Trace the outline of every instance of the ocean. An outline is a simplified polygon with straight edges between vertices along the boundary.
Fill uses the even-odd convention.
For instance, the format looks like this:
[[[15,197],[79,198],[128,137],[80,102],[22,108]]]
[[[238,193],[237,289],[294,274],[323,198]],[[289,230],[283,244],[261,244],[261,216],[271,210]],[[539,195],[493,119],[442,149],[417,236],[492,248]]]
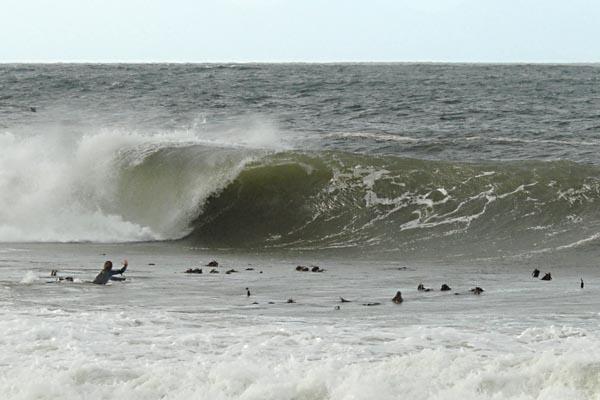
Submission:
[[[600,399],[600,277],[597,266],[600,250],[600,65],[374,64],[0,64],[0,397],[10,399],[479,399]],[[124,258],[130,262],[123,281],[102,286],[90,284],[107,259],[119,266]],[[532,277],[533,269],[553,275],[549,282]],[[297,271],[298,266],[318,266],[321,272]],[[478,296],[469,291],[477,286],[485,290]],[[403,303],[390,301],[399,290]],[[202,275],[184,272],[202,267]],[[417,291],[420,283],[432,291]],[[205,266],[216,259],[220,267]]]

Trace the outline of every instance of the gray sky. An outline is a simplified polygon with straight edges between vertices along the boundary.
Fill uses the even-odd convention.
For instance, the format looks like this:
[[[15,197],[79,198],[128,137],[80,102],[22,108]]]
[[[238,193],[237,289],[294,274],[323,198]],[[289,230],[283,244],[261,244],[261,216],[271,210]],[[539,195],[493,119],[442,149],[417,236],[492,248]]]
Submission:
[[[445,61],[468,62],[600,62],[600,0],[287,0],[0,0],[0,62],[99,61],[161,62],[298,61],[318,62],[341,61]]]

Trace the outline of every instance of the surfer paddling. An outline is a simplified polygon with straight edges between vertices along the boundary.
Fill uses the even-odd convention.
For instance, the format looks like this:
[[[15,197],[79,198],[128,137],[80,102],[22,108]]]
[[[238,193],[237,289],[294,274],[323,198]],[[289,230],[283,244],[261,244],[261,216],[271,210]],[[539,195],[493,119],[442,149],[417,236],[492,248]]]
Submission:
[[[93,282],[95,284],[106,284],[110,280],[124,280],[124,278],[120,278],[114,277],[113,279],[113,275],[118,275],[123,274],[126,270],[128,265],[128,261],[124,259],[122,268],[117,270],[112,270],[113,265],[111,261],[106,261],[102,270],[96,277]]]

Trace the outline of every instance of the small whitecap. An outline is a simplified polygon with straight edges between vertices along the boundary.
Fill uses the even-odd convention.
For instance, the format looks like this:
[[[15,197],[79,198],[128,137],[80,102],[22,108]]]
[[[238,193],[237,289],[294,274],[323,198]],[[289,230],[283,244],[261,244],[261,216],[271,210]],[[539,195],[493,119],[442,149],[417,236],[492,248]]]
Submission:
[[[25,284],[30,284],[36,281],[37,280],[37,276],[34,272],[30,271],[28,271],[24,276],[20,282],[20,283]]]

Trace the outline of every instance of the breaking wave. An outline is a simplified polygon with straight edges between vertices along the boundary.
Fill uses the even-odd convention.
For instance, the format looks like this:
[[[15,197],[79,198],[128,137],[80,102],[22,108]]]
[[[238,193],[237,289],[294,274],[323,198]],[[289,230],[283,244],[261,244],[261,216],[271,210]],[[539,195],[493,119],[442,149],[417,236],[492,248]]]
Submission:
[[[600,193],[597,167],[562,161],[552,162],[469,163],[439,162],[384,156],[363,155],[335,152],[285,152],[269,156],[246,166],[236,178],[222,190],[211,194],[194,224],[190,239],[197,243],[221,246],[291,247],[305,249],[357,248],[374,249],[379,252],[469,254],[511,253],[516,250],[541,252],[594,244],[597,237],[598,222],[596,206]]]
[[[196,246],[223,247],[319,249],[356,249],[419,254],[425,252],[500,254],[522,251],[541,252],[596,245],[599,231],[596,205],[600,197],[599,167],[565,161],[534,161],[467,163],[425,160],[329,151],[301,151],[272,146],[233,146],[213,141],[200,140],[189,131],[150,136],[141,134],[105,131],[74,138],[52,135],[17,136],[7,133],[0,135],[0,241],[83,241],[116,242],[184,239]]]

